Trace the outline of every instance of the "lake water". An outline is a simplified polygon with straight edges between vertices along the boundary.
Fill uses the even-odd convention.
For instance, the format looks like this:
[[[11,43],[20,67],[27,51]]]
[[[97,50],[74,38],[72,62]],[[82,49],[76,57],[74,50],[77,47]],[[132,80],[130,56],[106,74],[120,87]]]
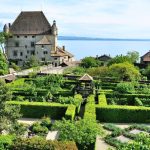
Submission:
[[[67,50],[73,54],[74,54],[76,59],[78,60],[84,57],[89,56],[93,56],[106,54],[112,56],[112,57],[121,54],[125,54],[129,51],[133,51],[134,50],[139,52],[141,57],[143,55],[150,50],[150,41],[98,41],[78,40],[59,40],[58,43],[59,46],[61,46],[65,45],[66,49]]]

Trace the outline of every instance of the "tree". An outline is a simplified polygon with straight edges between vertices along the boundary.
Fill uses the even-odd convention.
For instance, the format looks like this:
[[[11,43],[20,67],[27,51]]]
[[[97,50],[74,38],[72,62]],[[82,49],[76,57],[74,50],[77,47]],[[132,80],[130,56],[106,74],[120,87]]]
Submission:
[[[127,57],[129,57],[132,63],[134,63],[138,61],[139,59],[139,52],[135,51],[130,51],[127,53]]]
[[[94,57],[86,57],[83,59],[82,60],[80,65],[85,68],[96,67],[98,67],[100,63],[98,59],[97,61]]]
[[[104,77],[107,77],[109,72],[109,71],[108,67],[104,66],[100,67],[97,67],[89,68],[87,71],[88,74],[92,76],[102,77],[100,78]]]
[[[127,80],[132,81],[130,80],[134,81],[139,80],[141,76],[141,75],[139,71],[134,65],[127,62],[123,62],[125,63],[120,63],[111,65],[109,68],[109,72],[111,76],[117,78],[118,80],[122,80],[129,81]]]
[[[39,62],[37,58],[37,57],[32,55],[28,60],[25,65],[27,67],[32,68],[30,67],[35,67],[39,66]]]
[[[119,55],[117,55],[117,56],[113,58],[108,62],[108,66],[112,65],[113,64],[124,63],[125,62],[132,63],[131,59],[127,56]]]
[[[9,105],[5,102],[11,99],[11,93],[8,87],[4,81],[2,80],[0,80],[0,132],[1,134],[2,130],[6,129],[7,130],[11,130],[11,129],[13,126],[17,121],[17,120],[20,116],[19,113],[20,109],[19,105],[18,107],[11,105]]]
[[[3,75],[8,73],[8,64],[6,58],[0,49],[0,75]]]
[[[150,79],[150,66],[149,64],[146,68],[146,69],[143,70],[142,73],[144,75],[149,79]]]

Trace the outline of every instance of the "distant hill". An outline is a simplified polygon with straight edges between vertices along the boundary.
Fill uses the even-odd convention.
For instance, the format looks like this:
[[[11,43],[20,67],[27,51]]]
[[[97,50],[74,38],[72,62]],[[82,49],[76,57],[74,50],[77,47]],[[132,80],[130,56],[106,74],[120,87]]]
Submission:
[[[58,40],[90,40],[105,41],[150,41],[150,39],[131,39],[123,38],[125,39],[115,38],[99,38],[85,37],[70,36],[58,36]]]

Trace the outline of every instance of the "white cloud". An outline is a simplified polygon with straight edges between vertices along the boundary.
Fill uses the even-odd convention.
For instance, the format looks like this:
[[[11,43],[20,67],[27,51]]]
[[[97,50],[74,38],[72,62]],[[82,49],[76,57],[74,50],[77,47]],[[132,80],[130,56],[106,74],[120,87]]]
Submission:
[[[39,2],[35,0],[31,0],[29,1],[25,0],[21,1],[17,0],[1,0],[0,10],[0,14],[8,13],[13,13],[13,16],[2,17],[2,15],[0,15],[0,22],[12,22],[20,12],[22,10],[39,10],[43,9],[48,19],[51,23],[56,18],[60,34],[67,35],[91,36],[117,37],[146,38],[144,37],[150,38],[150,20],[149,22],[150,11],[149,7],[150,5],[150,1],[146,0],[128,0],[124,1],[118,0],[106,0],[108,1],[100,0],[68,0],[64,1],[60,0],[46,0]]]

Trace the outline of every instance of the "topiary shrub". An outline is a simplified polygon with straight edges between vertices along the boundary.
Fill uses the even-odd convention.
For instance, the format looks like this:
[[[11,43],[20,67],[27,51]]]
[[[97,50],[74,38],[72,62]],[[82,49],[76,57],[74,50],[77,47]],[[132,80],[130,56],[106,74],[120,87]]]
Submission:
[[[118,83],[116,89],[114,90],[121,94],[131,94],[135,93],[135,89],[133,84],[130,82],[120,82],[122,83]]]

